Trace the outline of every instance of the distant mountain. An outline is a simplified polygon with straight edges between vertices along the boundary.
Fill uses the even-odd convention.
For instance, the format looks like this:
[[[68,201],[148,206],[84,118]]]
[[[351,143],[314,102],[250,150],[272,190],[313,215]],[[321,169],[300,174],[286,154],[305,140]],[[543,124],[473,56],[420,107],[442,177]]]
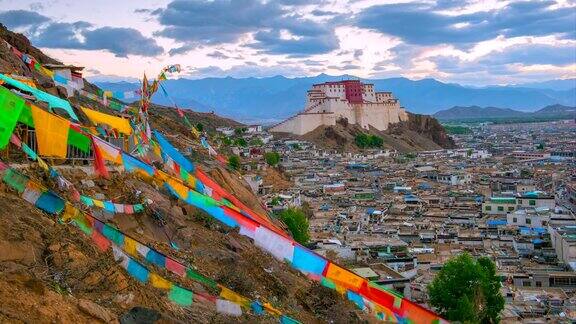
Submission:
[[[518,85],[514,85],[513,87],[517,87],[530,88],[539,89],[562,90],[572,90],[576,88],[576,77],[571,79],[564,79],[552,80],[540,82],[526,83]]]
[[[314,77],[288,78],[281,76],[262,78],[232,78],[178,79],[165,81],[164,85],[170,96],[179,106],[205,112],[214,110],[218,114],[233,117],[240,120],[281,120],[296,113],[304,108],[307,90],[315,83],[355,78],[349,75],[333,76],[321,74]],[[530,84],[526,86],[496,86],[477,88],[445,83],[433,79],[411,80],[404,78],[391,78],[387,79],[361,80],[375,84],[376,91],[392,91],[406,109],[414,113],[432,114],[447,107],[462,106],[499,107],[525,111],[533,111],[544,106],[558,104],[569,106],[576,106],[576,88],[566,89],[569,80],[554,80],[547,84]],[[123,82],[94,82],[100,87],[114,91],[123,91],[139,86],[135,83]],[[152,98],[155,103],[171,106],[171,101],[159,92]]]
[[[565,106],[556,104],[547,106],[534,112],[527,112],[519,111],[507,108],[468,106],[469,107],[456,106],[449,109],[436,112],[433,116],[441,121],[471,121],[494,120],[543,120],[576,118],[576,107]]]

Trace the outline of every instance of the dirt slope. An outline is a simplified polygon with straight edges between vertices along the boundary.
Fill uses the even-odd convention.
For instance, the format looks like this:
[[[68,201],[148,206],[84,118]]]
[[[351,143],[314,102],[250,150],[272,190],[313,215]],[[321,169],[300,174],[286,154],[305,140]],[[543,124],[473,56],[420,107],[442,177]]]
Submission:
[[[217,313],[207,303],[195,302],[191,307],[183,308],[171,303],[159,290],[133,280],[114,260],[110,251],[103,253],[96,249],[91,240],[75,227],[59,223],[54,217],[43,214],[0,183],[0,307],[0,322],[21,323],[60,323],[115,322],[137,314],[162,323],[182,322],[189,323],[276,323],[277,319],[246,314],[239,318],[232,318]],[[92,210],[95,216],[116,225],[123,232],[195,268],[201,273],[248,297],[265,299],[289,315],[305,323],[354,323],[364,321],[366,317],[355,306],[328,289],[313,283],[300,273],[257,248],[249,239],[222,225],[199,210],[172,199],[160,188],[128,174],[114,174],[110,180],[97,179],[89,175],[91,168],[63,166],[61,171],[82,193],[124,203],[134,203],[137,192],[154,201],[154,206],[161,211],[163,222],[154,218],[150,212],[132,215],[107,215],[96,209]],[[152,107],[152,126],[162,131],[178,146],[203,152],[173,110]],[[225,188],[231,191],[246,204],[261,212],[260,203],[238,176],[212,164],[202,166]],[[0,70],[33,77],[42,89],[62,95],[48,80],[44,80],[8,52],[4,45],[0,43]],[[0,28],[0,37],[5,37],[23,52],[31,53],[42,62],[53,62],[21,37]],[[234,126],[238,123],[209,114],[187,113],[192,122],[205,122],[207,127]],[[198,291],[206,291],[202,286],[161,271],[168,279]],[[44,173],[32,164],[23,171],[48,185]],[[108,109],[95,102],[78,97],[71,101],[104,111]],[[12,163],[11,157],[1,154],[5,162]],[[174,241],[180,249],[175,250],[168,244]],[[197,161],[208,159],[194,156]]]

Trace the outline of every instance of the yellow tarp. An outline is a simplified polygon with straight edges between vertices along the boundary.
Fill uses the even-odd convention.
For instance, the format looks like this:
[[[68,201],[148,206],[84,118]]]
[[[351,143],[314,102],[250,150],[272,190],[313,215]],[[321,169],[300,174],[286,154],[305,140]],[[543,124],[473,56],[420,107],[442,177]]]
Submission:
[[[326,274],[326,278],[330,279],[334,281],[339,285],[343,286],[347,288],[353,288],[353,290],[360,288],[363,282],[363,278],[351,272],[330,262]]]
[[[117,130],[121,133],[128,135],[132,134],[132,129],[128,119],[120,117],[110,115],[90,109],[83,107],[81,107],[82,110],[87,116],[94,124],[105,124]]]
[[[32,105],[31,107],[38,147],[38,151],[39,155],[53,157],[66,158],[69,128],[70,122],[65,119],[52,114],[36,106]]]

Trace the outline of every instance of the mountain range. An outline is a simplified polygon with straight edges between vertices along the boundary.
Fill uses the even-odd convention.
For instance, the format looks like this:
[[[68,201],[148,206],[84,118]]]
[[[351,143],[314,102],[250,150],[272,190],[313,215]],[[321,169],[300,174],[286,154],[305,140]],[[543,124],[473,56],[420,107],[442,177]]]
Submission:
[[[163,85],[174,102],[181,107],[206,112],[211,111],[243,121],[274,121],[286,118],[302,110],[305,104],[306,92],[314,84],[324,82],[358,78],[348,75],[332,76],[321,74],[313,77],[288,78],[281,76],[258,78],[232,78],[174,79],[164,81]],[[377,91],[392,91],[394,95],[408,111],[423,114],[433,114],[440,110],[456,106],[475,106],[508,108],[523,111],[534,111],[544,106],[558,104],[576,107],[576,79],[557,80],[519,85],[501,86],[473,87],[450,83],[444,83],[434,79],[411,80],[406,78],[389,78],[387,79],[359,79],[364,82],[373,83]],[[134,82],[97,82],[93,82],[102,88],[113,91],[126,91],[136,89],[139,85]],[[166,98],[160,90],[153,98],[154,103],[165,105],[172,105],[171,99]]]
[[[576,107],[565,106],[556,104],[547,106],[541,109],[531,112],[520,111],[507,108],[470,106],[467,107],[457,106],[437,112],[433,116],[441,121],[470,121],[493,120],[505,119],[508,120],[517,120],[521,119],[530,120],[572,119],[576,117]]]

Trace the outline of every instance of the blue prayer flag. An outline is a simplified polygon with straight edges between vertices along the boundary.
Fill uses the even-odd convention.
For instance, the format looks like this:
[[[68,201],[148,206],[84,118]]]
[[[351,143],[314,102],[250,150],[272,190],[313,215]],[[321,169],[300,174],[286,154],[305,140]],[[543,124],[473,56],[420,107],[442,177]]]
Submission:
[[[139,263],[133,260],[129,260],[128,266],[127,270],[130,275],[141,282],[144,283],[148,281],[149,273],[149,271],[143,266]]]
[[[171,158],[185,170],[189,172],[194,172],[194,167],[193,163],[186,158],[174,147],[164,137],[160,132],[154,131],[154,134],[161,148],[163,153],[167,154]]]
[[[146,260],[160,267],[165,268],[166,264],[166,257],[163,255],[151,249],[150,249],[146,255]]]
[[[296,245],[294,249],[294,254],[292,263],[295,268],[306,273],[309,273],[318,275],[322,274],[328,262],[323,258],[304,248],[298,245]]]

